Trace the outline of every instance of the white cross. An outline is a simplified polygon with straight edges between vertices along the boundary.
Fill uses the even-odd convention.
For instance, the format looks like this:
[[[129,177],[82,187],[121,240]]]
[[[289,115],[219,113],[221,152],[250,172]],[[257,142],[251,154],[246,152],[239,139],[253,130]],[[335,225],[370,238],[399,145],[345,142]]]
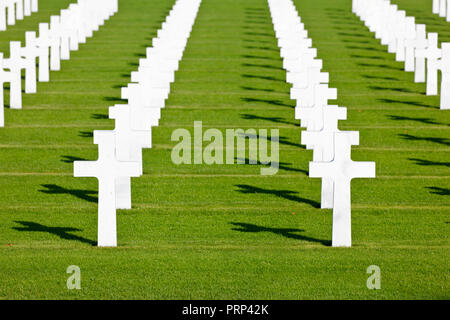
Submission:
[[[302,102],[302,98],[297,101],[297,105],[295,109],[295,119],[301,119],[301,126],[305,127],[309,130],[317,131],[322,130],[323,126],[323,107],[328,105],[328,100],[333,100],[337,99],[337,88],[329,88],[327,84],[315,84],[313,92],[313,106],[303,105]]]
[[[170,85],[174,80],[174,72],[160,72],[154,68],[140,67],[138,72],[135,71],[131,73],[131,81],[139,83],[147,87],[160,88],[165,88],[169,93],[170,89]]]
[[[0,1],[0,31],[4,31],[7,29],[6,18],[6,3],[2,1]]]
[[[16,0],[16,20],[23,20],[24,18],[24,11],[23,0]]]
[[[441,56],[441,49],[438,48],[438,33],[428,33],[428,44],[427,48],[422,50],[418,50],[417,54],[421,57],[422,56],[426,57],[427,61],[427,78],[426,95],[438,95],[438,70],[437,66],[438,60]]]
[[[23,58],[21,56],[21,43],[18,41],[10,41],[10,59],[4,59],[4,67],[10,70],[13,74],[13,78],[11,82],[10,91],[10,108],[15,109],[22,109],[22,91],[21,70],[28,68],[34,63],[32,60]]]
[[[441,71],[442,75],[441,84],[441,94],[440,109],[450,109],[450,43],[442,43],[442,57],[438,63],[438,67]]]
[[[135,130],[131,128],[131,108],[127,105],[116,105],[109,108],[109,116],[111,119],[115,119],[115,133],[116,153],[118,161],[134,161],[140,164],[140,175],[143,175],[142,160],[142,148],[151,148],[151,127],[147,128],[147,130]],[[131,181],[129,177],[119,177],[116,181],[116,209],[131,209]]]
[[[36,76],[36,58],[39,54],[39,50],[36,45],[36,32],[25,32],[25,47],[21,48],[21,56],[28,60],[32,61],[32,63],[28,64],[25,69],[25,93],[36,93],[37,89]]]
[[[333,181],[334,186],[333,207],[333,217],[332,246],[337,247],[351,247],[351,180],[355,178],[375,178],[375,162],[356,162],[351,159],[351,145],[359,145],[359,132],[344,131],[334,133],[334,145],[335,149],[334,154],[334,159],[329,162],[310,162],[309,171],[309,176],[313,178],[328,178]]]
[[[140,172],[138,162],[121,162],[116,159],[115,146],[115,133],[112,131],[94,131],[94,144],[98,144],[98,152],[99,156],[97,161],[74,161],[74,177],[94,177],[98,179],[99,185],[98,210],[98,246],[108,246],[113,247],[117,246],[116,210],[115,189],[117,177],[138,177]]]
[[[61,57],[60,55],[61,41],[62,33],[60,21],[60,17],[55,15],[50,17],[50,44],[51,42],[50,49],[50,70],[55,71],[60,71],[60,61]]]
[[[440,6],[440,1],[442,0],[433,0],[432,5],[432,12],[435,14],[439,14]]]
[[[128,99],[129,105],[138,105],[147,108],[163,108],[165,105],[165,101],[168,96],[168,91],[163,88],[156,88],[146,87],[140,84],[130,83],[127,88],[122,88],[122,99]]]
[[[416,26],[415,53],[415,83],[421,83],[425,82],[426,69],[425,64],[425,50],[428,45],[428,41],[426,31],[426,25],[420,24]]]
[[[290,91],[290,95],[291,99],[295,100],[297,99],[301,99],[302,91],[300,91],[302,88],[305,89],[309,87],[313,87],[317,84],[323,83],[325,84],[329,82],[329,73],[321,73],[321,68],[315,67],[308,67],[305,73],[298,73],[298,76],[292,87]]]
[[[439,15],[441,17],[446,17],[447,11],[447,7],[446,9],[447,4],[447,0],[440,0]]]
[[[15,11],[15,0],[6,0],[6,5],[8,9],[7,20],[7,24],[10,25],[15,25],[16,16]]]
[[[319,131],[302,131],[301,136],[301,143],[306,145],[307,149],[313,149],[313,162],[328,162],[333,160],[334,156],[334,133],[340,131],[338,128],[338,120],[346,120],[347,114],[347,109],[344,107],[333,106],[326,106],[322,107],[323,111],[323,129]],[[331,180],[327,178],[323,178],[322,181],[321,204],[321,208],[332,208],[333,204],[334,186]]]
[[[61,47],[60,56],[61,60],[69,60],[70,58],[70,39],[72,35],[73,32],[71,26],[71,13],[68,9],[64,9],[60,11],[60,15],[61,37]]]
[[[24,16],[30,16],[31,14],[31,0],[24,0]]]
[[[283,68],[289,72],[301,72],[305,71],[305,68],[309,66],[308,63],[310,63],[317,55],[317,49],[315,48],[307,48],[298,56],[300,57],[289,59],[284,59],[283,62]]]
[[[37,45],[39,49],[39,82],[48,82],[50,77],[49,70],[49,49],[52,42],[50,38],[49,27],[48,23],[39,23],[39,36],[37,40]]]
[[[38,0],[31,0],[31,11],[34,12],[38,12]]]
[[[304,53],[301,55],[300,62],[296,70],[291,72],[292,71],[287,71],[286,76],[286,81],[294,85],[297,81],[301,82],[301,80],[304,76],[306,72],[308,67],[312,67],[322,69],[322,65],[323,63],[321,59],[315,59],[315,53],[310,51],[311,52]]]
[[[12,79],[13,79],[13,75],[11,72],[7,72],[3,70],[3,53],[0,53],[0,127],[4,127],[4,91],[3,87],[5,82],[11,83]]]
[[[406,48],[405,45],[406,30],[407,24],[409,24],[416,18],[412,17],[407,17],[405,11],[398,11],[397,14],[397,25],[395,30],[397,46],[396,44],[396,61],[405,61]]]
[[[405,71],[409,72],[413,72],[415,69],[415,50],[417,39],[415,19],[411,17],[407,17],[405,25],[405,41],[404,39],[405,47]]]

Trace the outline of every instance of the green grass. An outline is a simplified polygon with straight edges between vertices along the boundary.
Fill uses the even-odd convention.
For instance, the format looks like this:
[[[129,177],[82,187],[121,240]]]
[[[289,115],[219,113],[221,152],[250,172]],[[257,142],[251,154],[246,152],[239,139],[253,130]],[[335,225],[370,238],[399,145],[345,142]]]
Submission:
[[[338,104],[348,108],[348,120],[340,122],[340,129],[360,131],[360,146],[353,147],[353,160],[377,161],[377,178],[352,181],[352,248],[333,248],[329,246],[331,238],[331,210],[319,210],[320,180],[308,178],[307,169],[313,153],[300,145],[300,128],[294,118],[294,101],[290,101],[266,0],[203,0],[194,28],[158,127],[153,130],[153,148],[144,152],[144,177],[132,180],[133,210],[118,212],[118,248],[97,248],[97,183],[95,179],[73,178],[73,159],[96,159],[97,150],[92,141],[92,129],[113,129],[114,122],[107,119],[108,106],[121,102],[119,89],[130,81],[130,75],[173,4],[165,0],[120,1],[120,11],[68,60],[63,62],[61,72],[51,72],[51,83],[38,83],[38,94],[24,96],[24,110],[6,110],[6,127],[0,130],[0,298],[9,299],[414,299],[449,299],[449,191],[450,113],[438,110],[439,97],[425,97],[425,84],[414,84],[413,79],[351,12],[351,0],[295,0],[296,5],[331,78],[331,86],[338,88]],[[171,132],[177,128],[192,129],[194,120],[202,120],[204,128],[279,128],[281,137],[280,158],[282,166],[276,176],[259,176],[260,165],[174,165],[171,161]],[[21,40],[25,30],[37,29],[37,25],[71,1],[42,0],[40,12],[0,34],[0,50],[7,52],[8,40]],[[428,12],[428,1],[401,1],[443,39],[448,39],[449,24]],[[70,265],[81,266],[82,290],[67,290],[65,269]],[[374,264],[382,268],[382,290],[366,289],[367,267]]]

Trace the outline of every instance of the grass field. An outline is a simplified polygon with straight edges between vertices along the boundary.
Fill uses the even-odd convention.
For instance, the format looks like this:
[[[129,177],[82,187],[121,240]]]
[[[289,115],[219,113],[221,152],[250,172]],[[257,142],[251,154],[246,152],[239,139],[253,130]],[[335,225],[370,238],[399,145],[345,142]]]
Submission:
[[[376,161],[378,178],[352,181],[352,248],[330,248],[332,211],[319,209],[321,180],[308,178],[308,165],[313,153],[300,145],[300,127],[294,116],[294,102],[290,98],[266,0],[203,0],[187,47],[159,125],[153,132],[153,148],[144,151],[144,176],[132,180],[133,210],[118,212],[118,248],[97,248],[97,183],[95,179],[73,177],[73,160],[97,158],[97,149],[92,140],[92,130],[113,128],[115,123],[107,118],[109,106],[120,102],[120,88],[126,85],[174,2],[170,0],[120,0],[120,11],[62,65],[62,71],[51,73],[51,83],[38,83],[38,94],[23,96],[24,110],[6,110],[6,126],[0,130],[0,299],[399,299],[449,299],[450,153],[450,112],[438,110],[439,97],[425,97],[425,84],[414,84],[413,79],[352,12],[350,0],[294,0],[296,6],[331,79],[331,86],[338,89],[338,104],[348,107],[348,120],[340,122],[340,129],[360,131],[360,146],[353,147],[353,160]],[[201,120],[205,128],[280,129],[280,172],[274,176],[260,176],[260,165],[174,165],[171,160],[171,132],[178,128],[192,129],[195,120]],[[69,4],[68,0],[40,0],[40,11],[0,34],[0,49],[7,57],[9,40],[23,40],[25,30],[37,30],[37,25]],[[450,24],[431,12],[431,0],[398,1],[400,8],[405,8],[431,31],[438,32],[442,41],[450,41]],[[68,290],[66,269],[70,264],[81,267],[82,290]],[[366,268],[371,265],[381,266],[382,290],[368,290]]]

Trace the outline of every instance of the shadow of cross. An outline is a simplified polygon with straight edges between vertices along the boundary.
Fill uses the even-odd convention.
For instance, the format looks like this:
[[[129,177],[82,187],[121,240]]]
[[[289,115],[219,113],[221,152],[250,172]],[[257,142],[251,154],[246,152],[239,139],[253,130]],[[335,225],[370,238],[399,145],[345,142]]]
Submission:
[[[62,187],[54,184],[43,184],[42,187],[47,188],[47,190],[40,190],[38,191],[47,194],[68,194],[76,197],[80,199],[85,200],[89,202],[97,203],[98,201],[98,197],[96,196],[91,196],[91,194],[97,194],[97,191],[93,190],[87,190],[67,189]]]
[[[292,239],[313,242],[317,242],[327,246],[331,246],[331,241],[327,240],[318,239],[311,237],[306,236],[297,234],[299,232],[304,232],[304,229],[284,228],[277,228],[265,227],[252,224],[236,222],[231,222],[231,224],[240,228],[233,228],[232,230],[236,231],[253,233],[264,232],[268,232],[283,236],[284,237]]]
[[[308,204],[315,208],[319,208],[321,204],[313,200],[303,198],[296,196],[297,192],[289,190],[275,190],[265,189],[248,185],[239,184],[234,186],[241,188],[237,191],[244,194],[266,194],[273,195],[289,200],[296,202]]]
[[[95,241],[91,240],[75,235],[68,233],[70,232],[83,231],[80,229],[68,227],[51,227],[43,225],[38,223],[27,221],[13,221],[23,226],[24,227],[13,227],[14,230],[25,232],[43,232],[53,234],[58,236],[62,239],[67,240],[73,240],[92,245],[96,245]]]

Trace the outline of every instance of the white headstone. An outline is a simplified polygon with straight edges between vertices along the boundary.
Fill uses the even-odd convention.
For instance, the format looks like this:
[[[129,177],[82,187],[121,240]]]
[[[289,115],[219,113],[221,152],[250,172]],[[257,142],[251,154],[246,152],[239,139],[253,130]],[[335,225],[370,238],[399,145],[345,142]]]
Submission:
[[[438,66],[441,71],[442,75],[441,80],[441,91],[440,108],[446,110],[450,109],[450,43],[442,43],[442,57],[439,62]]]
[[[426,49],[428,45],[428,41],[426,31],[426,25],[422,24],[418,24],[416,29],[415,56],[415,83],[421,83],[425,82],[426,76],[426,53],[425,49]]]
[[[131,108],[127,105],[116,105],[109,108],[109,115],[111,119],[115,119],[115,127],[116,155],[118,161],[133,161],[139,163],[140,167],[140,176],[143,172],[142,163],[142,148],[151,148],[151,126],[145,131],[141,130],[139,131],[131,128]],[[116,209],[131,209],[131,181],[129,177],[121,177],[116,180]]]
[[[33,61],[21,57],[21,43],[18,41],[10,41],[10,58],[4,60],[4,67],[10,70],[12,74],[12,77],[10,89],[10,108],[15,109],[22,109],[22,91],[21,70],[33,63]]]
[[[410,72],[414,72],[415,68],[415,50],[417,42],[417,37],[415,19],[410,17],[406,18],[405,37],[405,71]]]
[[[355,178],[375,178],[375,162],[356,162],[351,159],[351,145],[359,145],[359,132],[344,131],[335,133],[334,152],[334,159],[329,162],[310,162],[309,172],[309,176],[314,178],[327,178],[334,182],[333,215],[332,246],[337,247],[351,247],[351,180]]]
[[[0,52],[0,127],[4,127],[4,83],[10,83],[13,79],[13,74],[10,72],[6,72],[3,68],[3,53]]]
[[[437,66],[438,60],[441,56],[441,49],[438,48],[438,33],[428,33],[428,46],[425,53],[427,60],[427,76],[426,91],[426,95],[438,95],[438,70]]]
[[[38,0],[31,0],[31,11],[34,12],[38,12]]]
[[[439,14],[440,6],[440,1],[442,0],[433,0],[432,5],[432,12],[435,14]]]
[[[6,0],[7,10],[7,24],[10,25],[15,25],[16,18],[15,9],[15,1],[13,0]]]
[[[31,0],[24,0],[24,16],[30,16],[32,12],[31,11]]]
[[[297,101],[297,105],[295,111],[295,119],[301,119],[301,126],[305,127],[309,130],[318,131],[323,129],[323,107],[328,105],[328,100],[333,100],[337,99],[337,88],[329,88],[328,84],[316,84],[314,87],[313,96],[314,98],[312,106],[304,106],[301,99]]]
[[[127,88],[122,88],[122,99],[127,99],[130,107],[130,112],[131,128],[134,130],[149,130],[153,126],[157,126],[161,115],[161,108],[164,107],[164,100],[157,101],[159,104],[151,105],[147,105],[143,102],[146,100],[144,96],[145,93],[140,85],[131,83]]]
[[[115,146],[115,133],[112,131],[94,131],[94,144],[98,144],[98,152],[99,156],[97,161],[74,161],[74,177],[94,177],[98,179],[99,185],[98,210],[98,246],[102,246],[113,247],[117,246],[116,208],[116,179],[120,177],[134,177],[139,176],[140,171],[138,162],[122,162],[117,160]]]
[[[446,17],[447,11],[447,5],[446,0],[440,0],[439,16],[442,17]]]
[[[36,93],[37,89],[36,68],[36,58],[39,54],[39,50],[36,45],[36,34],[33,30],[33,32],[26,32],[25,35],[26,40],[25,41],[25,47],[21,48],[21,56],[30,61],[25,68],[25,93]]]
[[[0,2],[0,31],[4,31],[7,29],[6,18],[6,3],[4,2]]]
[[[16,0],[16,20],[23,20],[24,18],[24,11],[23,0]]]
[[[301,143],[306,145],[307,149],[313,149],[313,162],[328,162],[333,160],[335,147],[334,146],[334,133],[339,132],[338,125],[338,120],[346,120],[347,116],[347,109],[343,107],[339,107],[334,105],[332,106],[327,106],[323,107],[323,129],[319,131],[302,131],[301,136]],[[327,178],[323,178],[322,183],[321,204],[321,208],[333,208],[333,196],[334,192],[333,187],[333,183]]]
[[[50,41],[51,45],[50,46],[50,70],[55,71],[60,71],[60,63],[61,57],[60,53],[61,47],[61,33],[60,16],[51,16],[50,21]]]
[[[50,80],[49,67],[49,50],[51,42],[49,31],[49,27],[48,23],[39,23],[39,37],[37,40],[37,45],[39,49],[39,82],[47,82]]]

